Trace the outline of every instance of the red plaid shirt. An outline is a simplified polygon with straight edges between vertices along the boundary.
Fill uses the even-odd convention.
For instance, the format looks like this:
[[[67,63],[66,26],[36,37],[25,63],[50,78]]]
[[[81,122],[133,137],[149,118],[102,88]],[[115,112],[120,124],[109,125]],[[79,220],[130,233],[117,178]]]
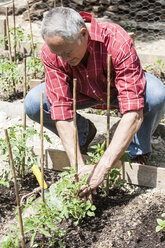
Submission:
[[[86,22],[91,22],[91,29],[89,33],[89,38],[88,47],[89,55],[87,67],[80,63],[76,66],[72,67],[68,63],[64,63],[60,57],[51,53],[47,45],[44,43],[42,50],[41,57],[46,73],[46,94],[51,106],[51,118],[54,120],[64,120],[73,118],[73,99],[72,94],[73,78],[77,78],[77,106],[80,105],[96,101],[101,104],[105,103],[107,100],[107,55],[111,54],[112,58],[111,65],[111,96],[119,98],[118,99],[120,111],[123,114],[132,110],[138,110],[144,107],[145,81],[144,73],[132,42],[132,40],[126,32],[118,24],[103,22],[97,22],[90,13],[80,12],[81,15]]]

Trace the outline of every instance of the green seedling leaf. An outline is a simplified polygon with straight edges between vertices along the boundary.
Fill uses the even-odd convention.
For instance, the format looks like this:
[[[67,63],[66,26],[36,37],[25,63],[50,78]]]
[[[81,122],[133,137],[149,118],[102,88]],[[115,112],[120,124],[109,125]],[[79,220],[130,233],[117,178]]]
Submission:
[[[48,231],[43,228],[39,227],[41,228],[39,229],[43,235],[44,234],[46,237],[51,237],[51,235]]]
[[[165,226],[165,221],[161,219],[157,219],[157,223],[161,226]]]
[[[164,228],[161,226],[156,226],[156,232],[158,232]]]
[[[88,210],[87,215],[93,217],[91,216],[95,216],[95,213],[90,211],[89,212]]]

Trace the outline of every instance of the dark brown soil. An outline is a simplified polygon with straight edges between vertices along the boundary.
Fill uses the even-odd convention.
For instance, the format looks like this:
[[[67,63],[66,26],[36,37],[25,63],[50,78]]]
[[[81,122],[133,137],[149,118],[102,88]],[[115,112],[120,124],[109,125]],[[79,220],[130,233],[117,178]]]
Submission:
[[[162,232],[156,233],[155,228],[157,224],[156,219],[160,217],[163,212],[165,212],[165,196],[159,192],[150,189],[134,186],[126,185],[119,189],[112,189],[109,196],[105,196],[99,188],[97,196],[94,197],[94,203],[96,207],[96,217],[87,217],[78,228],[72,226],[68,221],[67,226],[67,233],[63,238],[63,242],[67,248],[113,248],[165,248],[165,243]],[[6,224],[14,218],[15,198],[13,184],[9,189],[1,188],[0,199],[0,222],[2,227],[0,232],[0,236],[8,231]],[[31,192],[34,188],[39,186],[33,174],[29,174],[24,180],[22,184],[20,184],[20,194]],[[52,171],[47,170],[45,173],[45,178],[47,182],[52,182],[57,180],[58,174]],[[28,240],[27,242],[27,247],[29,247]],[[58,244],[54,247],[58,248]],[[46,244],[44,247],[47,248]]]

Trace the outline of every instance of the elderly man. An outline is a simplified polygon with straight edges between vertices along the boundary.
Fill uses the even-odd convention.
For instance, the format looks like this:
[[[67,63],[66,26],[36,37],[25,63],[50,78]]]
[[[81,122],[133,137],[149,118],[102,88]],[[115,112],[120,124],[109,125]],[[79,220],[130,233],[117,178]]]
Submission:
[[[109,146],[96,166],[85,166],[81,153],[86,152],[88,145],[93,139],[96,133],[96,129],[93,123],[78,114],[77,115],[77,124],[79,141],[78,148],[78,164],[81,174],[92,171],[89,181],[89,187],[83,189],[82,195],[87,194],[90,190],[94,190],[104,179],[108,172],[120,158],[126,149],[129,151],[128,156],[132,159],[138,156],[148,155],[151,151],[150,139],[160,120],[165,112],[165,88],[160,80],[143,70],[130,37],[118,24],[103,22],[98,22],[93,18],[91,14],[83,12],[79,14],[72,9],[59,7],[51,10],[46,15],[42,24],[42,36],[45,42],[42,48],[41,59],[44,66],[46,75],[45,82],[31,90],[26,97],[25,102],[25,109],[28,116],[32,119],[39,122],[40,102],[40,92],[44,90],[44,126],[49,129],[60,137],[71,163],[74,164],[73,104],[73,99],[72,95],[73,87],[73,78],[77,78],[77,108],[80,109],[93,106],[106,104],[107,94],[107,58],[109,53],[111,56],[111,106],[118,108],[123,116],[116,130],[112,140]]]

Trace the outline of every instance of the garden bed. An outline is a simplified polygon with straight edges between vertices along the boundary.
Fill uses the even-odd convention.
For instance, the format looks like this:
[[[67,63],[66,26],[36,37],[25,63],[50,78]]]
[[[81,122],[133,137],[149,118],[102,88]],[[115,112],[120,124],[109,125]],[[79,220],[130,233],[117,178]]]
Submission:
[[[127,247],[132,248],[153,248],[157,247],[161,248],[165,247],[165,240],[162,232],[156,233],[155,229],[157,224],[156,219],[160,217],[163,212],[165,212],[165,200],[164,193],[158,190],[130,185],[125,185],[120,189],[111,189],[109,196],[105,196],[99,188],[98,193],[94,198],[94,203],[96,207],[96,217],[86,217],[79,227],[74,227],[69,221],[61,225],[66,227],[66,235],[61,239],[67,248],[97,248],[123,248]],[[1,229],[0,234],[0,241],[2,236],[8,232],[8,228],[7,223],[15,224],[14,216],[15,200],[13,185],[9,190],[1,187],[0,200],[1,209],[0,216]],[[33,174],[29,174],[20,186],[20,193],[24,193],[31,192],[38,184]],[[52,182],[57,181],[58,173],[47,170],[45,172],[45,178],[47,182]],[[52,247],[58,247],[58,244]],[[38,244],[39,242],[40,237],[38,237]],[[27,247],[30,247],[27,242]],[[44,247],[48,247],[46,244]]]

